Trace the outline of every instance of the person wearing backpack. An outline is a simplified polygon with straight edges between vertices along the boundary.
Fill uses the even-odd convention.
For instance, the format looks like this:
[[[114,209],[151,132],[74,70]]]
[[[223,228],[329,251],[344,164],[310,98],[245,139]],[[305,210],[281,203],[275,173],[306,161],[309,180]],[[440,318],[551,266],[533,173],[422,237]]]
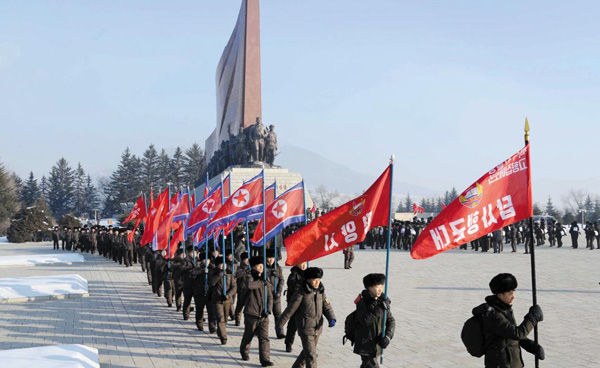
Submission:
[[[517,326],[513,313],[512,307],[515,297],[515,290],[518,286],[516,278],[512,274],[506,273],[497,274],[490,282],[489,286],[493,295],[485,298],[486,303],[474,308],[472,312],[474,316],[481,316],[483,336],[482,347],[486,368],[523,368],[524,364],[521,353],[521,347],[530,353],[536,355],[541,361],[546,357],[543,348],[532,340],[527,339],[527,335],[533,330],[535,325],[543,320],[543,314],[539,305],[532,306],[521,324]]]
[[[329,327],[334,327],[336,322],[336,318],[332,307],[324,292],[324,287],[321,281],[323,274],[323,269],[316,267],[309,267],[304,272],[304,277],[306,281],[299,290],[292,295],[290,302],[281,316],[276,326],[276,330],[278,335],[283,333],[283,327],[290,318],[294,317],[303,348],[301,352],[292,366],[292,368],[298,368],[302,367],[313,368],[317,368],[317,356],[316,349],[318,341],[323,329],[324,316],[327,318]]]
[[[387,348],[394,335],[395,327],[395,321],[390,308],[391,301],[383,295],[383,288],[386,278],[384,274],[376,273],[367,274],[363,279],[363,284],[365,288],[355,302],[356,306],[355,324],[353,332],[353,336],[349,337],[354,343],[354,353],[360,355],[362,361],[361,368],[370,368],[379,367],[377,357],[381,354],[381,350]],[[385,316],[386,327],[384,336],[383,331],[384,311],[386,311]]]

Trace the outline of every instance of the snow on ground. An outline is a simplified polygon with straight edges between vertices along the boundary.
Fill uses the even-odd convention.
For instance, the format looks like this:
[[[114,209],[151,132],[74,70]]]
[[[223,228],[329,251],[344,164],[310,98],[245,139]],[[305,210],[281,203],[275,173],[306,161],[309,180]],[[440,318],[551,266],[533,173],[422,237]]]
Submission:
[[[52,345],[32,348],[6,350],[0,351],[0,362],[2,362],[2,367],[21,368],[99,368],[98,357],[98,350],[84,345]]]
[[[71,264],[75,262],[85,262],[84,258],[81,254],[73,253],[61,253],[59,254],[35,254],[27,255],[5,256],[0,257],[0,267],[24,266],[31,265],[38,265],[58,263],[62,263]]]
[[[89,297],[87,280],[78,275],[72,274],[71,275],[49,276],[40,276],[16,278],[4,278],[0,279],[0,303],[11,303],[24,302],[33,300],[72,297]]]

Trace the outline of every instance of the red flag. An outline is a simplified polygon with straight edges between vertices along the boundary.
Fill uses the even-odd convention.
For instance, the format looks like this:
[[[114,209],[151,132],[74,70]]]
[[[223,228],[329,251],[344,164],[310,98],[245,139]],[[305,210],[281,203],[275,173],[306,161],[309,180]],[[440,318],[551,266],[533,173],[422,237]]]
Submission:
[[[424,209],[425,208],[421,207],[415,203],[413,203],[413,212],[415,216],[418,213],[424,213]]]
[[[189,195],[186,191],[181,197],[179,200],[179,205],[173,218],[173,222],[180,221],[187,219],[190,213],[189,202]]]
[[[494,231],[532,216],[533,212],[531,189],[530,158],[529,144],[517,153],[494,168],[484,175],[447,206],[423,231],[416,241],[411,251],[411,256],[415,259],[424,259],[474,240]]]
[[[188,227],[189,231],[193,231],[202,226],[206,225],[214,214],[220,209],[222,201],[222,188],[220,184],[219,186],[213,189],[211,193],[206,196],[193,210],[188,221]]]
[[[146,210],[145,201],[142,195],[137,200],[132,210],[128,216],[122,223],[126,223],[133,220],[143,219],[146,215]]]
[[[224,200],[228,198],[229,197],[231,193],[230,180],[230,175],[229,175],[223,180],[222,184],[223,190],[223,198]]]
[[[262,172],[244,184],[234,192],[220,208],[209,223],[207,227],[207,233],[210,233],[217,228],[222,228],[235,221],[250,217],[258,213],[262,213],[263,209],[263,172]]]
[[[276,183],[274,183],[265,188],[265,205],[267,206],[273,202],[276,196]]]
[[[169,206],[164,209],[160,223],[156,232],[156,248],[159,250],[167,249],[169,243],[169,239],[171,235],[171,230],[175,230],[180,225],[177,223],[173,224],[173,219],[174,215],[177,211],[178,207],[180,203],[180,196],[178,192],[169,202]]]
[[[142,237],[141,244],[146,244],[151,243],[153,239],[161,219],[162,213],[167,204],[168,196],[168,190],[166,190],[157,197],[156,201],[152,201],[152,205],[149,209],[148,214],[148,219],[145,226],[144,233]]]
[[[313,201],[313,205],[311,209],[311,213],[314,214],[315,214],[316,210],[316,208],[314,203]]]
[[[367,233],[372,227],[387,226],[389,220],[391,165],[382,174],[363,195],[339,207],[320,217],[290,236],[286,238],[285,242],[287,251],[286,265],[293,266],[299,263],[313,260],[344,249],[364,240]]]
[[[292,224],[305,221],[304,204],[304,187],[302,181],[276,198],[274,202],[268,205],[265,213],[266,225],[266,243],[279,233],[286,227]],[[263,220],[260,219],[251,241],[258,246],[263,246]]]

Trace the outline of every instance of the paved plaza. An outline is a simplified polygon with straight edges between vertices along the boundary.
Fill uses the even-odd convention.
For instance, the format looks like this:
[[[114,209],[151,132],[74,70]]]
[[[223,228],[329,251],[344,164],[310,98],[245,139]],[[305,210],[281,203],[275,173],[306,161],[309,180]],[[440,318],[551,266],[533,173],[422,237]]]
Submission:
[[[78,274],[88,280],[89,298],[47,300],[0,305],[0,350],[33,347],[54,344],[82,344],[98,349],[101,367],[258,367],[257,340],[253,341],[250,362],[240,360],[239,345],[243,329],[230,323],[228,327],[229,343],[222,347],[216,335],[198,331],[192,320],[183,322],[181,314],[166,306],[165,299],[154,295],[138,265],[126,268],[96,255],[84,254],[86,262],[80,263],[0,268],[0,278]],[[424,261],[413,261],[407,252],[392,250],[391,256],[389,293],[396,322],[396,334],[384,357],[384,367],[483,367],[483,360],[469,356],[460,340],[460,331],[472,308],[481,303],[489,291],[487,285],[490,279],[499,272],[511,272],[518,278],[519,284],[514,310],[519,323],[531,304],[530,259],[521,246],[518,253],[486,254],[454,250]],[[580,248],[574,251],[568,243],[562,249],[537,247],[538,300],[544,311],[544,320],[540,325],[540,341],[546,352],[546,361],[541,363],[541,367],[600,367],[600,250],[590,251]],[[353,301],[362,289],[362,277],[368,272],[383,272],[385,267],[385,251],[356,251],[356,259],[352,270],[343,270],[343,256],[341,252],[310,264],[324,268],[324,282],[327,295],[336,311],[337,325],[333,328],[325,328],[318,347],[320,367],[359,367],[360,358],[353,354],[349,345],[342,345],[344,319],[353,309]],[[0,256],[63,253],[52,249],[51,243],[2,244],[0,248]],[[286,353],[283,340],[276,340],[272,320],[270,326],[272,359],[278,367],[290,367],[300,349],[300,340],[295,341],[293,354]],[[524,352],[526,367],[534,367],[532,356]],[[290,271],[287,266],[284,271],[286,278]]]

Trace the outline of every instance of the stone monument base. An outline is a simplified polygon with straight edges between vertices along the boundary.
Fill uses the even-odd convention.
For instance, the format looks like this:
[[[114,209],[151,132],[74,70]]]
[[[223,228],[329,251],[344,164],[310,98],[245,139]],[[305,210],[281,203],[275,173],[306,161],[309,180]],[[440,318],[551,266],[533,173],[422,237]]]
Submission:
[[[213,188],[217,185],[229,175],[230,175],[231,194],[243,184],[244,181],[252,178],[259,174],[262,170],[262,165],[258,164],[254,164],[249,166],[231,166],[226,169],[220,174],[209,179],[209,188]],[[302,181],[302,176],[298,173],[289,172],[289,169],[273,166],[271,167],[265,167],[265,187],[270,185],[276,181],[277,185],[276,195],[280,195],[288,189]],[[313,200],[305,187],[305,201],[306,209],[309,210],[313,207]],[[205,184],[202,184],[195,189],[196,197],[199,201],[202,197],[204,192]]]

